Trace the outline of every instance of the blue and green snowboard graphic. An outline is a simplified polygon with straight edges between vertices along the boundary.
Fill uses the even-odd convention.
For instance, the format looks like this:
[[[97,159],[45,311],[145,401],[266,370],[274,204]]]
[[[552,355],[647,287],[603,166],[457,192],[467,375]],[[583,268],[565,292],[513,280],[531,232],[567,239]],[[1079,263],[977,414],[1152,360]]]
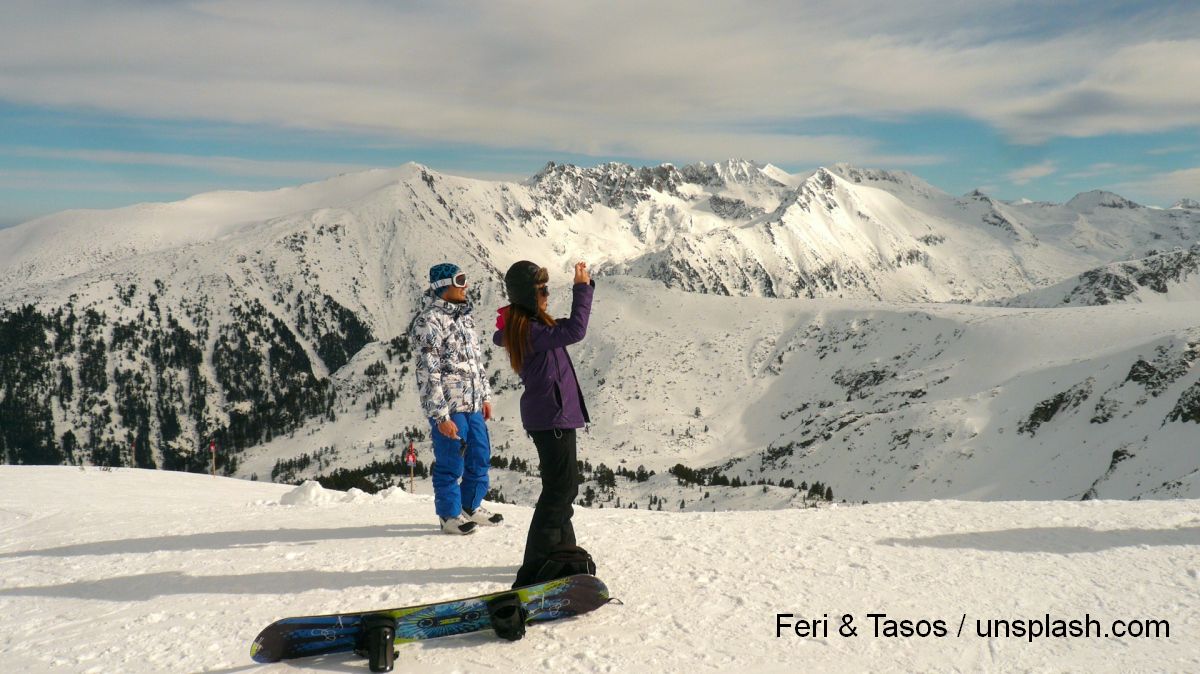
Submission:
[[[262,631],[251,645],[251,656],[256,662],[267,663],[296,658],[350,652],[361,647],[366,630],[364,620],[368,616],[388,616],[396,620],[395,643],[399,644],[492,629],[487,603],[496,597],[516,593],[528,614],[527,623],[543,622],[587,613],[609,602],[608,587],[594,575],[580,574],[525,587],[456,600],[387,610],[288,618],[277,621]]]

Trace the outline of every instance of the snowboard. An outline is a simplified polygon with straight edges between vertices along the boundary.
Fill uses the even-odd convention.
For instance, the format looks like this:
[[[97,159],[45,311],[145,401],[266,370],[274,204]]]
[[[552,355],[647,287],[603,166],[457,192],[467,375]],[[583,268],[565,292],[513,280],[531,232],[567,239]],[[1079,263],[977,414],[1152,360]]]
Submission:
[[[261,632],[251,646],[251,658],[260,663],[269,663],[287,659],[351,652],[363,648],[368,619],[386,616],[395,620],[395,643],[399,644],[491,629],[491,625],[487,603],[498,596],[516,593],[528,614],[527,623],[543,622],[583,614],[596,609],[610,601],[607,586],[596,577],[588,574],[578,574],[538,584],[461,599],[386,610],[287,618],[276,621]]]

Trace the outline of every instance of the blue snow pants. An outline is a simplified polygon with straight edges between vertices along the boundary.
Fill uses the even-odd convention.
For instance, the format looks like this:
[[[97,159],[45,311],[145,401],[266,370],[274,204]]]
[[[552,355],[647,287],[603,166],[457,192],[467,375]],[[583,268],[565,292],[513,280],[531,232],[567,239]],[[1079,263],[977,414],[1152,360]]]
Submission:
[[[482,412],[452,414],[451,419],[457,427],[460,440],[448,438],[439,431],[435,420],[430,420],[435,461],[432,467],[431,474],[435,497],[435,508],[438,516],[444,519],[457,516],[460,512],[477,509],[488,490],[491,449],[489,435]]]

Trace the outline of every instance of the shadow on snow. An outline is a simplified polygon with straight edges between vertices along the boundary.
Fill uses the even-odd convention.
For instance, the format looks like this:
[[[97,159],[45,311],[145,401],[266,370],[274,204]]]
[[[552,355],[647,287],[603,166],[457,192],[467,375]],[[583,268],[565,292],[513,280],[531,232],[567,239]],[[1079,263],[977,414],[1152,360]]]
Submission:
[[[913,538],[886,538],[878,541],[881,545],[954,549],[968,549],[999,552],[1071,554],[1094,553],[1122,547],[1167,546],[1200,546],[1200,527],[1190,527],[1166,529],[1131,529],[1099,530],[1083,527],[1035,527],[992,531],[968,532]]]

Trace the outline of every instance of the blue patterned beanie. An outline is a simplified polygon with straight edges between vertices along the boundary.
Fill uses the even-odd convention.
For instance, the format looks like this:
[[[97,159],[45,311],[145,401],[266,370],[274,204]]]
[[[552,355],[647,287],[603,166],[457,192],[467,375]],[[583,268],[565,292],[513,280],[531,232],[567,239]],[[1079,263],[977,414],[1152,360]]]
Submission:
[[[432,266],[429,271],[430,292],[435,295],[440,295],[444,289],[452,285],[454,277],[460,273],[460,268],[455,264],[446,262]]]

